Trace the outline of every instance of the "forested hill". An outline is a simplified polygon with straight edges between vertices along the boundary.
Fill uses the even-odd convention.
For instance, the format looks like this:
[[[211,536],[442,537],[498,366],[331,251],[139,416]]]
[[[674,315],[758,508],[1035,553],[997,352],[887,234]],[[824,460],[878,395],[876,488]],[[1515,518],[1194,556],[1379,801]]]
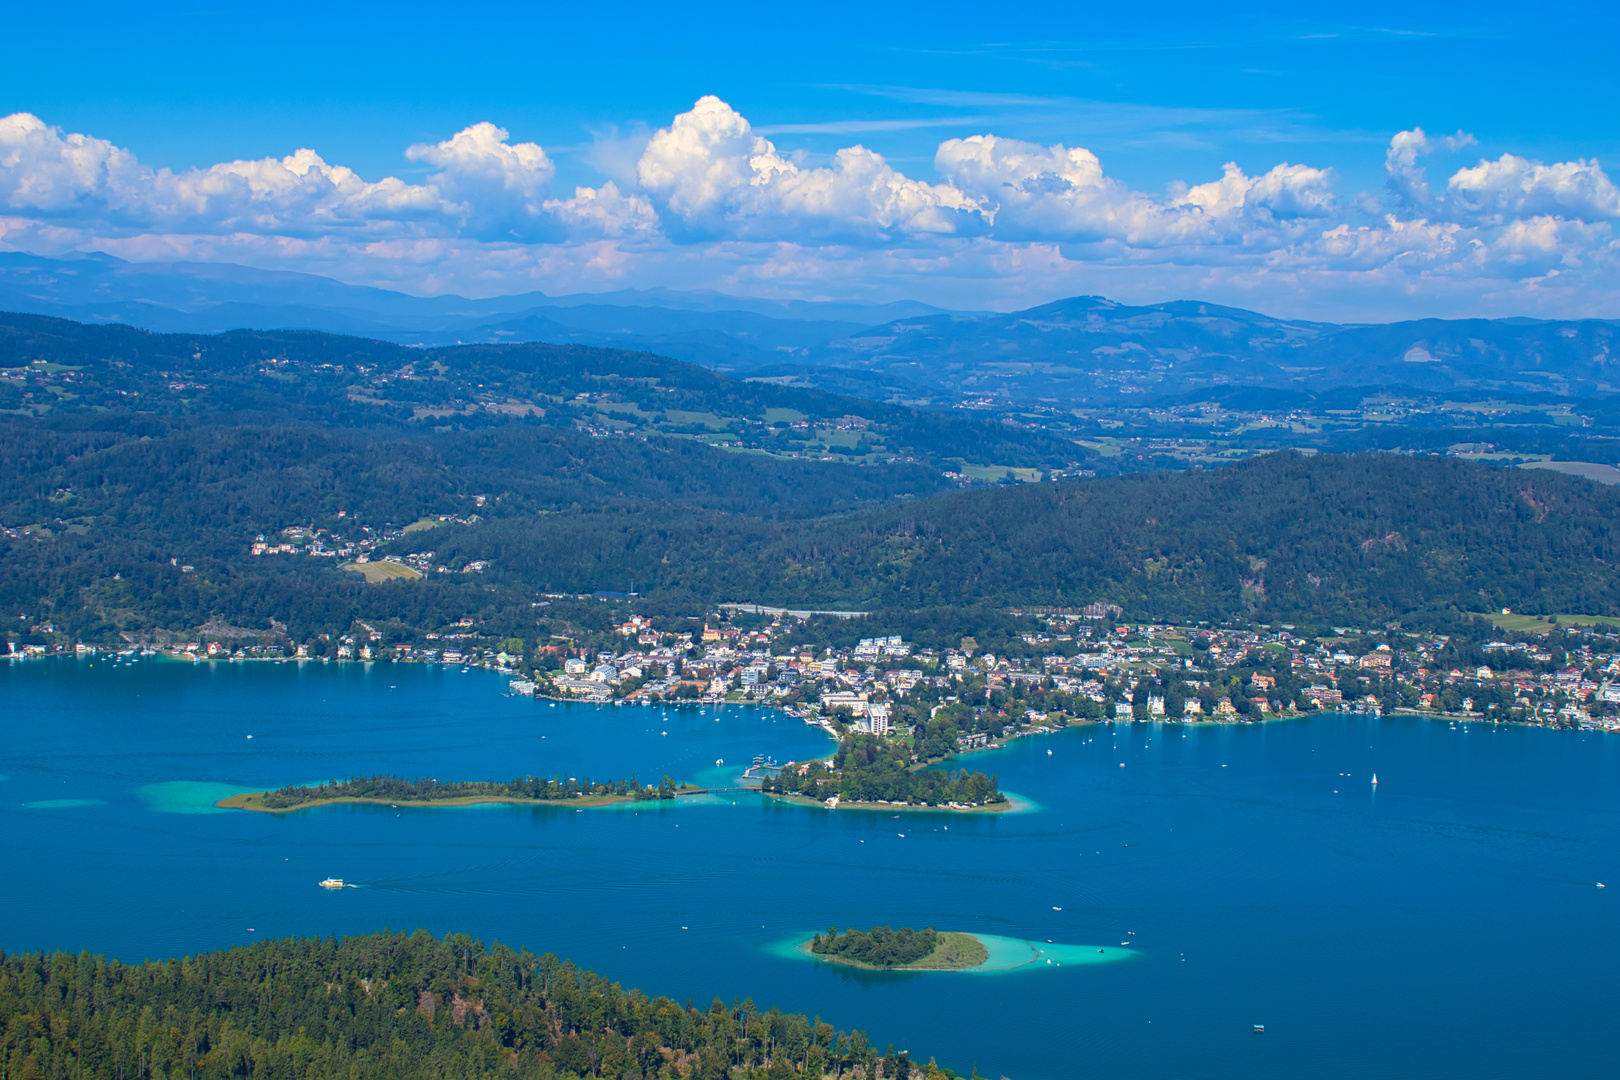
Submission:
[[[849,1036],[804,1015],[757,1011],[752,1001],[696,1007],[630,990],[567,962],[453,935],[439,941],[421,931],[324,939],[283,939],[175,960],[126,965],[88,954],[0,954],[0,1067],[8,1077],[182,1077],[215,1080],[231,1077],[374,1080],[457,1080],[500,1076],[536,1080],[570,1077],[818,1077],[881,1069],[884,1077],[950,1078],[950,1070],[914,1066],[905,1053],[881,1055],[860,1032]]]
[[[1487,467],[1449,459],[1378,454],[1305,456],[1288,451],[1217,469],[971,491],[759,531],[723,529],[710,520],[653,522],[585,516],[529,531],[514,521],[490,529],[490,540],[518,558],[579,578],[605,562],[629,568],[647,587],[778,604],[914,610],[960,606],[1059,606],[1111,600],[1135,618],[1185,620],[1238,618],[1379,623],[1429,613],[1500,608],[1620,614],[1620,492],[1571,476]]]
[[[279,639],[345,632],[356,617],[401,623],[415,635],[470,616],[506,637],[533,634],[537,581],[556,593],[628,589],[639,581],[605,549],[581,578],[576,551],[553,570],[499,556],[457,556],[468,536],[526,552],[532,526],[610,512],[679,531],[711,517],[720,537],[769,536],[772,518],[816,516],[949,490],[948,470],[1053,469],[1092,453],[1071,442],[993,421],[933,414],[811,391],[729,379],[688,364],[640,353],[540,345],[418,349],[355,338],[297,332],[167,335],[32,316],[0,317],[0,594],[11,639],[28,645],[117,640],[220,623]],[[336,567],[384,540],[430,520],[443,527],[406,534],[444,552],[408,592],[373,588]],[[296,528],[325,538],[334,559],[253,559],[251,544]],[[515,544],[489,527],[498,521],[515,527]]]
[[[640,591],[644,604],[683,619],[724,600],[907,613],[976,611],[1110,601],[1138,619],[1409,623],[1491,608],[1620,614],[1615,531],[1620,493],[1574,477],[1414,456],[1276,454],[1221,468],[953,491],[941,474],[946,452],[1065,458],[1074,444],[1009,426],[734,380],[649,355],[535,345],[424,350],[317,334],[160,335],[15,315],[0,319],[0,384],[11,411],[0,418],[0,609],[13,641],[42,645],[139,640],[221,624],[287,644],[332,640],[363,619],[404,643],[470,618],[483,638],[532,640],[579,627],[554,594]],[[362,577],[339,567],[361,557],[399,560]]]
[[[770,560],[795,569],[772,579],[782,587],[901,608],[972,602],[1006,605],[1069,604],[1106,598],[1143,618],[1230,618],[1383,621],[1429,609],[1487,610],[1501,607],[1620,614],[1620,491],[1571,477],[1488,467],[1449,459],[1379,454],[1307,456],[1287,451],[1222,468],[964,493],[819,524],[785,540]]]
[[[1071,466],[1095,454],[1066,439],[990,420],[936,414],[802,388],[728,378],[694,365],[647,353],[566,345],[481,345],[420,349],[367,339],[298,331],[235,331],[218,335],[154,334],[119,325],[86,325],[49,317],[0,313],[0,415],[28,417],[60,428],[161,432],[179,425],[309,425],[412,433],[540,427],[576,430],[603,437],[632,435],[684,439],[787,458],[881,465],[924,461],[938,471],[973,466],[1046,470]]]
[[[1454,622],[1460,612],[1495,609],[1620,615],[1620,492],[1574,477],[1419,456],[1277,454],[1218,469],[964,491],[895,502],[851,468],[847,488],[811,464],[761,460],[732,472],[649,443],[536,432],[525,453],[502,460],[519,443],[479,444],[485,433],[445,434],[445,445],[352,441],[330,434],[208,430],[90,447],[84,434],[47,433],[12,456],[7,532],[0,536],[0,609],[30,642],[135,640],[220,622],[287,642],[343,633],[362,619],[404,643],[468,618],[484,637],[532,639],[611,616],[597,605],[568,614],[556,595],[637,589],[644,610],[691,617],[722,601],[877,610],[969,632],[991,610],[1114,602],[1132,619],[1431,625]],[[428,576],[368,585],[333,558],[311,558],[316,542],[421,566]],[[572,440],[623,450],[613,472],[572,456]],[[256,535],[287,544],[288,554],[250,555]],[[647,495],[635,500],[616,494],[604,473]],[[467,494],[470,475],[486,494],[480,506]],[[868,509],[849,509],[863,491],[875,499]]]

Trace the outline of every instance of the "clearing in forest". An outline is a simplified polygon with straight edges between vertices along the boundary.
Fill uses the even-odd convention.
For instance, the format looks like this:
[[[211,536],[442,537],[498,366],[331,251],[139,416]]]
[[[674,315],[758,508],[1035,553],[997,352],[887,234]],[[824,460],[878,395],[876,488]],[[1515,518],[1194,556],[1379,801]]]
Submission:
[[[425,576],[414,568],[404,564],[390,561],[372,561],[363,563],[348,563],[341,565],[341,569],[361,573],[368,582],[373,584],[395,579],[412,580],[420,579]]]

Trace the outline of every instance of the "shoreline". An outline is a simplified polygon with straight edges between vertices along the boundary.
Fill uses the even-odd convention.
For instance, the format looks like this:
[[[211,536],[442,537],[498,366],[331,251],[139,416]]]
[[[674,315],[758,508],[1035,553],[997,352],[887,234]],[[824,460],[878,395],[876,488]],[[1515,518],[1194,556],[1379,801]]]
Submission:
[[[1004,749],[1017,739],[1093,725],[1124,724],[1174,724],[1192,727],[1267,724],[1331,715],[1367,715],[1344,707],[1303,711],[1288,710],[1265,714],[1258,720],[1219,720],[1207,717],[1189,721],[1184,717],[1114,718],[1073,718],[1062,727],[1018,732],[984,746],[958,750],[941,761],[990,750]],[[149,650],[144,658],[192,664],[200,663],[353,664],[370,666],[384,663],[482,670],[497,675],[515,675],[519,672],[469,661],[420,660],[413,657],[374,658],[205,656],[138,645]],[[591,699],[536,693],[532,698],[553,703],[622,706],[656,706],[664,708],[742,706],[779,711],[838,737],[824,721],[795,712],[792,706],[769,700],[738,701],[711,699],[653,701],[630,698]],[[1452,723],[1478,723],[1499,726],[1620,733],[1620,727],[1608,726],[1574,727],[1536,722],[1526,719],[1496,719],[1480,713],[1453,713],[1410,706],[1399,706],[1376,715]],[[0,658],[16,662],[79,656],[59,646],[57,651],[39,654],[1,653]],[[97,646],[96,656],[120,655],[117,646]]]

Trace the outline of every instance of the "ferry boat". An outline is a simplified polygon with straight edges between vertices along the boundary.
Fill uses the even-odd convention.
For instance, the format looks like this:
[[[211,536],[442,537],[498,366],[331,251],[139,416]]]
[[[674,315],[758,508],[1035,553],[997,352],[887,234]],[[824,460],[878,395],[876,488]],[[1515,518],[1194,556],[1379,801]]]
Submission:
[[[345,887],[345,883],[342,878],[329,878],[320,881],[318,886],[329,889],[341,889]]]

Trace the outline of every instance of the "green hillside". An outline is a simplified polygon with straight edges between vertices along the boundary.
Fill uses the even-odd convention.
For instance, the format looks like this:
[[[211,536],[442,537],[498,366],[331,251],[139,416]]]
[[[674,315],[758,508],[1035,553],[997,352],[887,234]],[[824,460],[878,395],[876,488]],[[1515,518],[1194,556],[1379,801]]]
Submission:
[[[1445,608],[1620,613],[1620,492],[1576,478],[1493,468],[1448,459],[1380,454],[1307,456],[1285,452],[1220,468],[953,494],[906,508],[889,507],[819,523],[784,538],[764,563],[800,567],[796,574],[762,572],[768,591],[912,608],[974,602],[1001,605],[1072,604],[1109,599],[1140,618],[1384,621]]]
[[[585,514],[542,523],[496,522],[479,541],[506,552],[509,561],[542,565],[571,580],[591,579],[609,565],[647,585],[704,599],[736,598],[787,606],[923,609],[965,606],[1075,606],[1106,599],[1141,619],[1385,622],[1427,612],[1502,608],[1620,614],[1620,492],[1578,478],[1500,469],[1446,459],[1376,454],[1345,456],[1282,453],[1215,469],[969,491],[810,521],[753,525],[722,516],[656,512],[614,516]]]
[[[401,641],[470,617],[485,635],[531,639],[552,619],[574,626],[606,621],[607,612],[568,609],[567,595],[638,591],[643,608],[685,618],[721,601],[882,610],[947,634],[1010,608],[1114,602],[1133,619],[1420,623],[1488,609],[1620,615],[1614,532],[1620,492],[1574,477],[1423,456],[1275,454],[1216,469],[957,490],[942,475],[946,449],[990,459],[1057,462],[1070,444],[1010,427],[732,379],[649,355],[541,345],[424,350],[319,334],[237,334],[201,339],[14,316],[0,319],[0,384],[14,409],[0,423],[7,467],[0,484],[0,609],[15,641],[124,641],[215,624],[302,641],[380,619]],[[736,444],[824,437],[856,442],[845,454]],[[415,572],[356,574],[339,569],[360,559],[398,559]],[[726,435],[711,439],[675,429],[686,424]]]
[[[87,325],[39,316],[0,314],[0,415],[35,418],[55,425],[106,430],[174,425],[295,423],[420,433],[436,430],[498,430],[525,425],[573,430],[601,437],[646,436],[691,440],[754,455],[877,465],[921,461],[938,470],[969,465],[1045,469],[1068,467],[1093,454],[1069,440],[988,420],[935,414],[808,389],[732,379],[675,359],[622,350],[536,344],[419,349],[366,339],[297,331],[236,331],[219,335],[154,334],[119,325]]]

